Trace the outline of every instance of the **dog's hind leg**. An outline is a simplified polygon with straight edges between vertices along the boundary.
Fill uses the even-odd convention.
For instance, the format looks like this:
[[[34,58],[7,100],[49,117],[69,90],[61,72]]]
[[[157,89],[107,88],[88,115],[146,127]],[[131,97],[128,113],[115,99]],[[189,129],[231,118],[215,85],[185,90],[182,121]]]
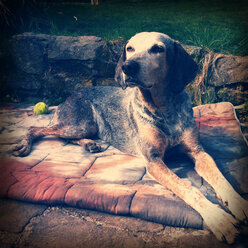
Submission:
[[[50,135],[70,140],[78,140],[86,138],[91,138],[96,136],[97,134],[97,127],[95,123],[89,121],[79,126],[64,126],[60,124],[48,127],[30,127],[25,135],[19,144],[16,145],[12,150],[12,154],[15,156],[26,156],[30,153],[33,141],[38,138]]]
[[[94,140],[90,139],[74,139],[69,141],[74,144],[76,144],[81,146],[87,151],[93,153],[101,152],[102,150],[101,145],[95,142]]]

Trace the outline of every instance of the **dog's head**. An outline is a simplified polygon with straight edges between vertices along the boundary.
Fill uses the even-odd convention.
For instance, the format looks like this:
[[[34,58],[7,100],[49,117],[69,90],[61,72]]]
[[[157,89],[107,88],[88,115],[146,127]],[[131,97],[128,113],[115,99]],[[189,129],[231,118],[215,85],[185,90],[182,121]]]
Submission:
[[[176,93],[182,91],[187,84],[194,79],[197,71],[197,65],[188,53],[183,48],[180,43],[172,39],[168,36],[164,34],[155,32],[142,32],[144,33],[139,33],[132,37],[125,46],[116,68],[115,80],[120,83],[124,90],[127,86],[132,87],[136,86],[146,88],[152,88],[154,85],[163,84],[164,87],[169,88]]]

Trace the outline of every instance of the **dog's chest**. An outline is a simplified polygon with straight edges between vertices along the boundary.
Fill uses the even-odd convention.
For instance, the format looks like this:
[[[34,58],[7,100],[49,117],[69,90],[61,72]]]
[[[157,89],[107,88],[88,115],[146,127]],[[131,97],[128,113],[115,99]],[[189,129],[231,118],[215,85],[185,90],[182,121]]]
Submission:
[[[151,111],[140,101],[136,98],[137,94],[134,90],[130,89],[129,91],[115,91],[115,94],[104,101],[96,100],[92,107],[93,109],[94,117],[98,127],[98,136],[123,152],[135,155],[140,155],[140,146],[150,143],[150,145],[160,143],[167,143],[171,146],[174,146],[180,143],[180,139],[184,131],[188,127],[193,125],[193,117],[191,105],[186,93],[179,96],[182,104],[175,106],[171,104],[172,107],[165,112],[157,111]],[[176,98],[177,103],[181,102]]]
[[[184,104],[170,108],[163,112],[158,110],[154,112],[149,111],[145,106],[134,103],[132,105],[131,111],[129,111],[129,119],[132,127],[136,128],[137,137],[141,140],[139,143],[146,142],[142,141],[143,137],[146,137],[145,140],[157,140],[161,143],[161,139],[171,147],[175,146],[181,143],[181,138],[186,129],[194,126],[193,112],[190,103],[185,102]]]

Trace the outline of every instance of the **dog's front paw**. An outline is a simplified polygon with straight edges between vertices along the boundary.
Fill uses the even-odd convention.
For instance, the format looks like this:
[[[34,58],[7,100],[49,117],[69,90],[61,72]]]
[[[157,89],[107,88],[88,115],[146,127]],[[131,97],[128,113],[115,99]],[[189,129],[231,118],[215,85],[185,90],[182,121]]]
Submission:
[[[26,156],[30,153],[31,149],[32,142],[28,139],[23,139],[22,141],[13,148],[12,149],[11,151],[14,156],[18,156],[22,157]]]
[[[95,153],[101,152],[101,145],[97,143],[93,142],[89,142],[91,143],[87,143],[85,146],[85,148],[88,152]]]
[[[224,203],[232,213],[239,221],[243,222],[247,222],[248,220],[248,201],[244,200],[240,195],[236,194],[230,198],[231,199],[225,202]]]
[[[206,209],[206,211],[203,217],[203,218],[205,222],[209,228],[211,230],[218,240],[222,241],[226,241],[229,245],[230,244],[234,243],[235,239],[238,235],[239,233],[236,227],[238,227],[238,221],[219,207],[220,206],[215,205],[210,209]]]

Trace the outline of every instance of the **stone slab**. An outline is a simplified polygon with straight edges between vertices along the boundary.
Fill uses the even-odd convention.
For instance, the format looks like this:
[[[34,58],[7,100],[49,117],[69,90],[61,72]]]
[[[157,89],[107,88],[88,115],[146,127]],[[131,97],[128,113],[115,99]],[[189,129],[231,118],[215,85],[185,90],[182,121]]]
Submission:
[[[30,219],[42,213],[46,210],[47,206],[45,205],[40,205],[32,204],[24,202],[20,203],[16,201],[5,199],[0,199],[0,231],[10,232],[14,233],[18,233],[22,232],[26,224],[28,224]]]
[[[229,246],[216,240],[214,236],[208,230],[198,230],[187,228],[180,228],[166,227],[160,224],[154,223],[131,217],[105,214],[106,213],[67,207],[48,207],[41,212],[38,212],[34,215],[29,215],[28,220],[22,222],[22,219],[28,211],[31,213],[33,209],[40,205],[5,199],[4,202],[0,200],[0,205],[6,209],[10,208],[10,211],[0,212],[0,219],[4,216],[5,220],[4,224],[0,228],[0,246],[4,248],[17,247],[74,247],[97,248],[95,247],[110,248],[121,248],[119,247],[131,248],[135,247],[140,248],[147,248],[151,247],[156,248],[168,247],[173,248],[186,248],[190,247],[195,248],[206,248],[210,247],[215,248],[227,248]],[[17,233],[14,232],[14,224],[21,226],[21,231]],[[13,227],[7,231],[2,230],[5,226]],[[22,218],[21,210],[25,211]],[[14,206],[15,211],[11,212]],[[12,223],[15,217],[16,221]]]

